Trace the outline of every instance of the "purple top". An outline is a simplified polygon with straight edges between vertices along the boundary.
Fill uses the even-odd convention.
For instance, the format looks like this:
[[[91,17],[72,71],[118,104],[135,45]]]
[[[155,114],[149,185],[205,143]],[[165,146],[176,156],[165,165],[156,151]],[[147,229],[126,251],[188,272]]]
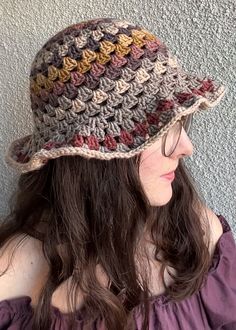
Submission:
[[[232,231],[227,221],[222,215],[218,215],[223,227],[223,233],[217,242],[213,257],[211,266],[207,276],[207,280],[205,286],[200,290],[190,297],[185,299],[178,303],[169,302],[165,294],[150,297],[150,330],[211,330],[236,330],[236,246]],[[30,304],[32,300],[26,296],[0,302],[0,330],[17,330],[22,329],[27,330],[31,329],[31,323],[33,312]],[[56,307],[51,307],[52,315],[52,324],[50,330],[55,329],[59,330],[68,329],[67,323],[68,315],[62,313]],[[141,329],[142,316],[139,314],[140,306],[136,306],[133,311],[137,326],[137,330]],[[83,330],[83,309],[77,311],[77,330]],[[95,322],[93,329],[104,329],[103,321],[99,319]]]

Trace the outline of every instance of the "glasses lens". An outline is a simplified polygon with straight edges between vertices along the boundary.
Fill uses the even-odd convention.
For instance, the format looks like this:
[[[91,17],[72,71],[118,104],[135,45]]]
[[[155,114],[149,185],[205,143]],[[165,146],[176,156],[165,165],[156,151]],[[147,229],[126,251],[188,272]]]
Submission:
[[[182,125],[181,121],[178,121],[170,128],[165,137],[165,155],[168,156],[172,154],[176,147],[178,143],[180,137],[182,126]]]
[[[167,157],[171,155],[174,151],[179,141],[182,129],[182,125],[183,126],[187,134],[190,130],[191,124],[192,124],[193,114],[191,114],[181,118],[181,120],[178,120],[174,125],[167,133],[165,137],[164,143],[165,147],[164,152],[165,150],[165,154]]]
[[[187,134],[188,133],[189,133],[193,118],[193,114],[189,114],[191,115],[188,115],[184,117],[183,118],[183,126]]]

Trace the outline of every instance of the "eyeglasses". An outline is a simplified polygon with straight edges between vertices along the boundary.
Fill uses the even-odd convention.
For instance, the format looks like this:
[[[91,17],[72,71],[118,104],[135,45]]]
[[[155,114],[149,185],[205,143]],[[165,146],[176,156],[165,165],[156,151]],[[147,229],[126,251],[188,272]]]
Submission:
[[[175,150],[180,138],[183,126],[187,134],[189,133],[193,118],[193,114],[189,114],[191,115],[184,116],[179,119],[168,131],[163,137],[162,152],[162,153],[165,157],[169,157],[174,151]]]

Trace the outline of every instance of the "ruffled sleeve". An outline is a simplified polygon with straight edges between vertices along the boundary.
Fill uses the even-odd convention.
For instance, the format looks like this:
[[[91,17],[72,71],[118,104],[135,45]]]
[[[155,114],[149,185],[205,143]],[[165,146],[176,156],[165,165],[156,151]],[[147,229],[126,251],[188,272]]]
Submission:
[[[236,244],[230,226],[224,217],[220,216],[220,218],[223,228],[223,234],[218,241],[217,248],[214,255],[213,265],[209,273],[205,287],[200,292],[201,301],[205,312],[208,317],[208,323],[212,329],[218,329],[231,330],[236,329]]]
[[[1,301],[0,304],[0,330],[20,330],[25,329],[23,330],[28,330],[32,329],[32,320],[33,314],[32,309],[30,304],[31,302],[31,298],[29,297],[22,297],[14,299]]]

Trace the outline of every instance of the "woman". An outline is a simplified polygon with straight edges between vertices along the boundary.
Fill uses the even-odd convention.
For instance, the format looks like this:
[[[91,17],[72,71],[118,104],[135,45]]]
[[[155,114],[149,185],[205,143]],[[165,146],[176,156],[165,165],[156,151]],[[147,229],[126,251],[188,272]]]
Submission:
[[[208,329],[233,329],[236,325],[236,281],[234,277],[236,256],[235,244],[230,226],[222,215],[216,215],[206,205],[183,161],[183,157],[192,156],[193,147],[188,135],[193,116],[197,112],[218,105],[226,90],[210,78],[204,79],[185,73],[163,42],[142,27],[115,18],[100,18],[72,25],[51,38],[36,55],[30,72],[30,92],[34,123],[34,133],[12,142],[6,155],[6,162],[21,173],[16,191],[11,200],[11,212],[2,223],[0,233],[1,250],[0,269],[0,329]]]

